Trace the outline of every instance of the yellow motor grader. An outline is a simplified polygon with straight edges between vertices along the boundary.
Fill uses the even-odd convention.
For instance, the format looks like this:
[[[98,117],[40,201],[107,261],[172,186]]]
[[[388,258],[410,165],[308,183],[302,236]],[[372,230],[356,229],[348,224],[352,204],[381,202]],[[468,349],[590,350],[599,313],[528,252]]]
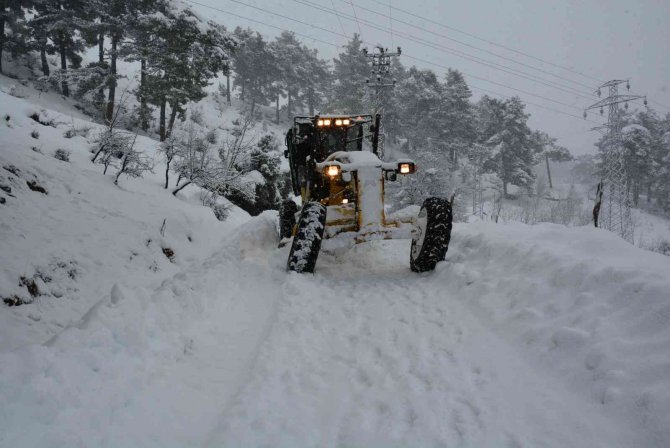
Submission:
[[[293,238],[287,264],[287,270],[313,273],[323,238],[352,237],[357,243],[375,239],[411,238],[410,267],[415,272],[432,271],[438,262],[443,260],[448,249],[452,225],[451,202],[446,199],[432,197],[425,200],[417,217],[406,219],[386,215],[384,201],[384,185],[386,181],[396,181],[398,177],[414,174],[417,168],[413,161],[407,159],[385,162],[378,157],[380,115],[319,115],[308,117],[295,117],[292,128],[287,132],[285,157],[289,160],[293,193],[302,198],[302,209],[290,198],[283,202],[280,211],[280,232],[283,239]]]

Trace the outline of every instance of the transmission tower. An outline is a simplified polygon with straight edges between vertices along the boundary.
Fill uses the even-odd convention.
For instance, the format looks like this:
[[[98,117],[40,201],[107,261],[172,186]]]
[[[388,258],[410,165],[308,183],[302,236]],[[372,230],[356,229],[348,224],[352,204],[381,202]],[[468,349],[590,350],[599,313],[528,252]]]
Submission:
[[[599,226],[617,234],[633,244],[633,233],[634,229],[631,217],[630,190],[626,173],[625,158],[621,132],[622,128],[622,112],[618,105],[624,103],[627,110],[629,101],[643,99],[646,106],[647,101],[645,96],[625,94],[619,94],[619,86],[625,84],[627,91],[631,90],[629,80],[611,80],[598,87],[596,93],[601,97],[603,89],[608,89],[608,96],[588,107],[584,112],[585,119],[588,110],[599,109],[601,114],[604,115],[604,108],[608,107],[608,119],[607,124],[593,129],[604,133],[606,137],[601,176],[601,183],[604,193],[600,207],[598,220]]]
[[[391,79],[391,65],[392,57],[396,57],[401,55],[401,48],[397,47],[397,52],[390,52],[381,46],[377,46],[371,53],[366,49],[362,49],[365,56],[371,60],[371,77],[366,80],[367,87],[374,90],[373,105],[373,116],[381,115],[383,118],[385,101],[386,97],[385,92],[389,89],[394,87],[396,83],[396,79]],[[379,122],[378,156],[383,160],[384,156],[384,146],[385,138],[383,120]]]

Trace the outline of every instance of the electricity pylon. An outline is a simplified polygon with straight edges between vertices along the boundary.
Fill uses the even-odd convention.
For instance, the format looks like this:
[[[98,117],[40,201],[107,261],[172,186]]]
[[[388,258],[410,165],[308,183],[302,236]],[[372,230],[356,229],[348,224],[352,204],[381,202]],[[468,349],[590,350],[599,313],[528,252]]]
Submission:
[[[363,53],[371,60],[371,77],[366,80],[366,83],[369,88],[374,89],[373,108],[373,117],[378,115],[384,116],[385,94],[386,90],[394,87],[396,83],[396,79],[389,79],[391,74],[390,70],[391,66],[392,57],[396,57],[401,55],[401,48],[397,47],[397,52],[390,52],[381,46],[377,46],[371,53],[367,49],[363,49]],[[383,121],[380,121],[379,126],[378,156],[383,160],[384,156],[384,146],[385,138]]]
[[[631,216],[630,190],[625,165],[626,161],[621,132],[622,128],[622,112],[618,106],[624,102],[627,110],[629,101],[640,99],[644,99],[644,104],[647,104],[646,97],[638,95],[623,95],[618,93],[619,86],[625,83],[627,90],[631,90],[629,80],[612,80],[600,85],[596,91],[598,96],[602,96],[602,89],[608,88],[608,96],[588,107],[584,112],[585,119],[588,110],[599,109],[601,114],[604,115],[604,108],[608,106],[608,120],[606,125],[593,129],[606,132],[605,149],[603,156],[603,165],[601,173],[601,182],[604,193],[600,206],[598,220],[599,226],[615,233],[630,242],[634,243],[634,228]]]

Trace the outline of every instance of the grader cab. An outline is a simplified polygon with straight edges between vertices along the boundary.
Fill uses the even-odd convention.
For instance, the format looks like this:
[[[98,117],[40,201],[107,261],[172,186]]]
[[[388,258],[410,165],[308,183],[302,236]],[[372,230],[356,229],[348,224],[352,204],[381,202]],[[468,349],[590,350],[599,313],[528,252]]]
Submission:
[[[285,155],[289,160],[293,193],[302,199],[302,209],[299,213],[297,204],[290,198],[283,201],[280,213],[280,232],[283,239],[293,238],[287,265],[288,270],[313,273],[323,238],[352,238],[357,243],[375,239],[411,238],[410,268],[417,272],[432,270],[439,261],[443,260],[448,248],[452,224],[451,202],[445,199],[427,198],[417,217],[408,219],[387,215],[384,200],[384,186],[386,181],[396,181],[398,177],[414,174],[417,165],[408,158],[385,163],[378,156],[379,129],[380,115],[319,115],[311,117],[295,117],[293,126],[287,133]]]

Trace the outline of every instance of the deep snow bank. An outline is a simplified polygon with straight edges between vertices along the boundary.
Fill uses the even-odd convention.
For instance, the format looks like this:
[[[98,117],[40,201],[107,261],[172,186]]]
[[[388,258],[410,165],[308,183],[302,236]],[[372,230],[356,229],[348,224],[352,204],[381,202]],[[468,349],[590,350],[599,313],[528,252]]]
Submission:
[[[450,300],[459,300],[471,306],[480,317],[503,337],[518,343],[522,350],[556,378],[600,404],[607,413],[635,423],[646,434],[651,446],[668,446],[670,442],[670,258],[633,247],[609,232],[589,227],[570,228],[548,224],[533,226],[478,223],[455,226],[447,261],[440,264],[434,277],[429,280],[436,289],[444,284]]]
[[[189,446],[206,437],[221,409],[242,382],[270,323],[277,295],[276,286],[284,275],[280,270],[262,280],[257,278],[257,271],[248,267],[267,263],[267,256],[259,260],[258,254],[272,252],[278,241],[275,225],[276,214],[267,212],[227,236],[211,257],[201,263],[196,263],[165,281],[156,289],[115,285],[77,323],[66,328],[44,344],[33,345],[0,355],[0,446]],[[194,381],[205,375],[208,381]]]

